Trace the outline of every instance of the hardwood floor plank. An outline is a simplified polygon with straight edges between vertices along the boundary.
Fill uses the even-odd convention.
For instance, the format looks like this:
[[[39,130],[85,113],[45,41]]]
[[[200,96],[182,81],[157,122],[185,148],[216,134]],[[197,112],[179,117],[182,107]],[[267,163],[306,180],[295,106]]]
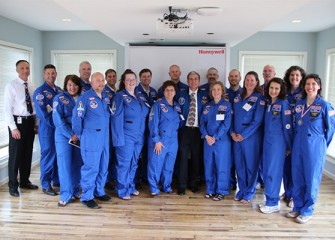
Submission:
[[[113,192],[107,192],[113,195],[112,201],[106,203],[98,202],[103,207],[98,210],[87,209],[77,199],[62,209],[56,205],[60,196],[53,197],[46,195],[40,190],[21,190],[21,197],[15,198],[9,195],[7,185],[0,186],[0,216],[1,220],[0,239],[140,239],[288,239],[335,239],[335,181],[324,176],[315,213],[311,221],[304,225],[295,223],[292,219],[287,219],[284,215],[290,210],[282,201],[280,213],[265,214],[259,213],[258,204],[264,202],[263,190],[258,190],[254,200],[247,206],[233,200],[234,193],[229,194],[224,200],[217,202],[204,198],[204,185],[198,195],[186,190],[186,196],[180,196],[176,194],[162,194],[158,197],[152,198],[146,185],[141,191],[141,195],[129,201],[118,199]],[[33,170],[31,179],[35,184],[39,180],[38,167]]]

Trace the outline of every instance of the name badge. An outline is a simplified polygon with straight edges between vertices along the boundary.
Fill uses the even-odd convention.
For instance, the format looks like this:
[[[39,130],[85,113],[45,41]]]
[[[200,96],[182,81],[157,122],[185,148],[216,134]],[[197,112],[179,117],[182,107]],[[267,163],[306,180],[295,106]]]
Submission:
[[[216,121],[221,121],[225,119],[225,114],[216,114]]]
[[[17,124],[22,124],[22,117],[17,117]]]
[[[180,119],[184,121],[185,119],[182,114],[178,115],[180,116]]]
[[[243,107],[244,110],[249,111],[252,107],[253,106],[248,103],[246,103]]]

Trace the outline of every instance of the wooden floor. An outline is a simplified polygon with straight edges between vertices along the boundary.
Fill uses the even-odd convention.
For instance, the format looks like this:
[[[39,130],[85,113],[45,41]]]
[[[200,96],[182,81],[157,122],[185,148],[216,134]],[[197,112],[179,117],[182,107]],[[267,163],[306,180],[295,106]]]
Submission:
[[[263,202],[264,198],[261,189],[249,206],[233,201],[234,192],[218,203],[204,198],[204,185],[201,192],[197,194],[187,191],[185,196],[180,196],[176,194],[163,194],[155,198],[150,198],[147,185],[141,191],[141,195],[129,201],[120,200],[112,193],[113,198],[111,202],[105,203],[98,203],[103,207],[98,210],[88,209],[77,200],[63,208],[57,206],[58,196],[54,197],[43,194],[41,190],[21,190],[21,197],[15,198],[10,196],[6,185],[1,186],[0,193],[1,220],[0,225],[0,239],[93,239],[97,240],[104,239],[335,239],[335,182],[328,177],[324,176],[315,213],[311,221],[304,225],[298,224],[283,215],[290,210],[282,201],[280,213],[266,214],[259,213],[258,204]],[[34,168],[31,178],[32,183],[38,183],[38,168]]]

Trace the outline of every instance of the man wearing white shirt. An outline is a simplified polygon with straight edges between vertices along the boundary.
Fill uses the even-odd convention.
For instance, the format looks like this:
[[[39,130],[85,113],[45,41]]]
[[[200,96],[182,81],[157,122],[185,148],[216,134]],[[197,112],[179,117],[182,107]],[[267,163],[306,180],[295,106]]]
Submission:
[[[202,150],[203,146],[201,138],[201,134],[199,128],[199,119],[204,105],[206,105],[208,101],[208,92],[199,89],[200,80],[200,76],[196,71],[191,71],[187,76],[187,80],[189,89],[181,93],[178,102],[180,105],[182,110],[182,114],[185,120],[185,126],[181,128],[180,137],[178,167],[178,195],[185,195],[185,190],[188,186],[194,194],[199,191],[200,171],[200,162],[202,159]],[[188,159],[189,153],[191,154],[191,160]]]
[[[28,61],[24,60],[19,60],[16,64],[16,70],[19,76],[7,84],[4,95],[5,97],[5,118],[9,128],[9,148],[8,175],[9,181],[8,183],[10,196],[19,197],[18,187],[28,189],[38,189],[37,185],[32,184],[29,180],[31,168],[33,145],[35,134],[34,127],[35,129],[35,119],[32,101],[32,95],[35,89],[33,83],[27,81],[30,74],[30,65]],[[19,172],[20,174],[20,185],[17,177]]]

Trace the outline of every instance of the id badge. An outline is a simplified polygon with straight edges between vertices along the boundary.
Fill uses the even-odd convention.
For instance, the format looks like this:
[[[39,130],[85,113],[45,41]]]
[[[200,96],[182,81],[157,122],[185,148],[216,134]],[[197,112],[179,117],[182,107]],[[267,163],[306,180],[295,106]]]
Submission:
[[[216,114],[216,121],[223,121],[225,118],[225,114]]]
[[[22,124],[22,117],[17,117],[17,124]]]
[[[246,103],[243,107],[244,110],[248,111],[253,107],[248,103]]]

